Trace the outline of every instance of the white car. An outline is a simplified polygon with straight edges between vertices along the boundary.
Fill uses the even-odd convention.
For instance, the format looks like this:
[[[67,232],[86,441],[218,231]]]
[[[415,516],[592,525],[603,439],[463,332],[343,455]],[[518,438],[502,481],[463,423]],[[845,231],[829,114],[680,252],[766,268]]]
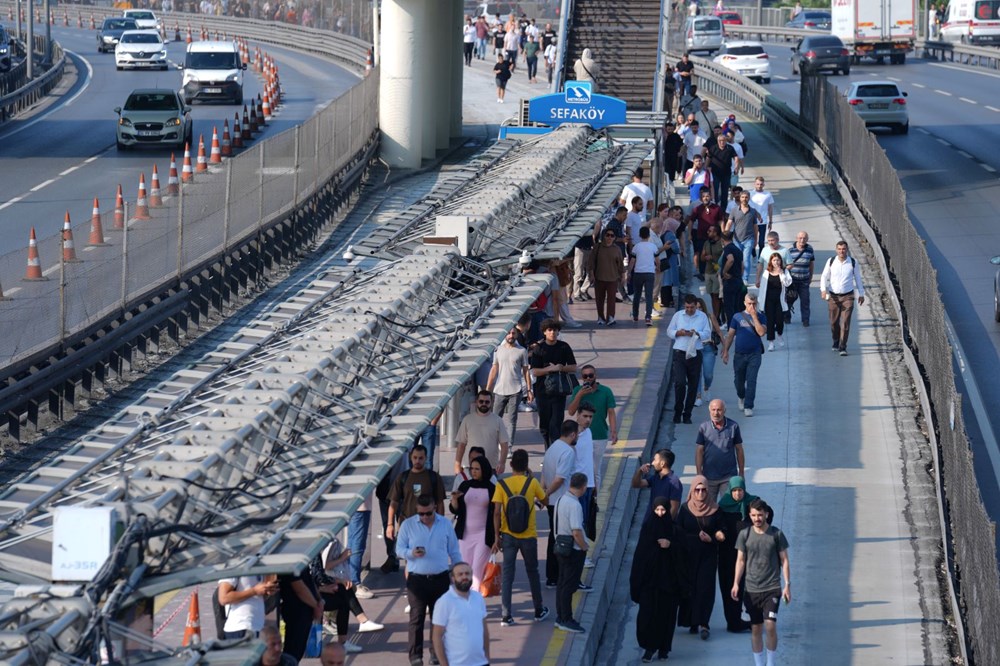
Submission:
[[[159,34],[156,30],[135,30],[123,32],[115,49],[116,68],[120,70],[127,68],[152,68],[167,70],[168,66],[166,47]]]
[[[139,9],[128,9],[123,12],[123,18],[130,18],[136,21],[137,26],[141,29],[160,30],[160,21],[152,11]]]
[[[732,71],[764,84],[771,83],[771,69],[769,57],[761,43],[752,41],[730,41],[725,43],[713,61]]]
[[[868,126],[890,127],[894,133],[904,134],[908,133],[909,125],[906,92],[901,91],[896,83],[892,81],[866,80],[851,83],[844,95],[847,101]]]

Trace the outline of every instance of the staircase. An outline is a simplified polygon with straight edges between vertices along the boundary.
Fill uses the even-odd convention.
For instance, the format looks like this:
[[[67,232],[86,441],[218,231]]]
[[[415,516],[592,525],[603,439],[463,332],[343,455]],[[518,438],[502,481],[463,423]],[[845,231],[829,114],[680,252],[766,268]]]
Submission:
[[[573,66],[585,48],[590,48],[593,56],[600,66],[598,93],[625,99],[628,110],[647,111],[651,109],[658,47],[661,0],[575,0],[568,30],[569,38],[565,61],[566,74],[564,80],[576,79]]]

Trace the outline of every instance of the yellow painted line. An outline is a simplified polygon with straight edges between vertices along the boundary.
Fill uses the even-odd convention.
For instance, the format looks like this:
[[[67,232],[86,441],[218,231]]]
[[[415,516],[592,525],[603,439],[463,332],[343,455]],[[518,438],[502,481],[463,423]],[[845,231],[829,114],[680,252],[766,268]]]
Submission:
[[[646,377],[657,334],[657,327],[647,328],[647,337],[645,343],[645,350],[640,359],[640,368],[628,400],[628,406],[622,417],[619,443],[612,448],[607,472],[604,476],[605,480],[616,478],[626,456],[625,451]],[[559,657],[570,633],[555,629],[539,666],[557,666]],[[593,547],[596,552],[604,533],[604,525],[608,512],[606,508],[598,514],[598,523],[597,528],[598,538]],[[577,595],[572,606],[575,615],[581,599],[584,595]],[[659,418],[658,412],[653,418]],[[588,631],[595,630],[590,627]]]
[[[161,612],[181,590],[175,590],[156,596],[154,599],[154,614]]]

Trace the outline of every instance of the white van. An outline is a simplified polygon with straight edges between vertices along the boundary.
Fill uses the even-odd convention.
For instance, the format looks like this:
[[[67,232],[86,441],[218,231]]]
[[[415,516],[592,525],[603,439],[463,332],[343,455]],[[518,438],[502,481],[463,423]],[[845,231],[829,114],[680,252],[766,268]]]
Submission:
[[[941,27],[941,38],[945,41],[975,44],[1000,44],[1000,0],[951,0],[948,10]]]
[[[234,42],[224,41],[200,41],[188,44],[185,57],[182,88],[180,93],[186,104],[190,104],[196,101],[227,101],[232,104],[243,105],[243,78],[246,65],[242,61],[238,47]]]
[[[702,16],[688,17],[685,26],[685,47],[687,52],[706,51],[710,54],[721,49],[725,40],[724,28],[721,19],[715,16]]]

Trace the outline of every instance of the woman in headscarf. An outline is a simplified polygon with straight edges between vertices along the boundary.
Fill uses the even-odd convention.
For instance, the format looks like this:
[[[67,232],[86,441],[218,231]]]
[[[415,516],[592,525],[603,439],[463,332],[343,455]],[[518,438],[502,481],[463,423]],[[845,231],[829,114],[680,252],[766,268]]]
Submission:
[[[681,544],[675,539],[668,498],[658,497],[653,500],[653,512],[642,525],[638,542],[633,559],[630,577],[630,594],[633,601],[639,605],[636,631],[638,644],[645,651],[641,660],[645,663],[651,662],[655,652],[660,660],[666,660],[672,645],[672,640],[677,620],[678,606],[681,598],[687,596],[685,562]]]
[[[470,478],[462,482],[452,494],[450,504],[450,511],[457,516],[455,530],[463,560],[471,566],[473,575],[473,588],[478,591],[495,538],[492,516],[491,503],[495,488],[491,480],[494,475],[493,468],[485,456],[479,456],[470,462]]]
[[[581,57],[574,63],[574,73],[577,81],[591,81],[591,92],[595,94],[598,92],[598,86],[600,74],[600,66],[594,59],[590,48],[585,48],[582,53]]]
[[[700,633],[702,640],[708,640],[710,633],[709,623],[714,605],[718,550],[717,544],[725,542],[726,536],[722,530],[723,524],[715,498],[709,495],[707,478],[698,474],[692,481],[687,502],[681,506],[678,517],[678,525],[683,535],[692,590],[691,600],[682,611],[680,626],[690,626],[690,633]]]
[[[722,498],[719,503],[726,541],[719,546],[718,577],[720,588],[725,591],[722,598],[727,625],[727,631],[735,633],[746,632],[750,627],[749,623],[741,618],[742,608],[743,580],[740,581],[740,600],[733,600],[730,593],[733,587],[737,552],[735,548],[736,538],[740,531],[750,525],[749,514],[749,503],[758,497],[746,493],[746,486],[744,478],[740,476],[733,476],[729,482],[729,490]]]

